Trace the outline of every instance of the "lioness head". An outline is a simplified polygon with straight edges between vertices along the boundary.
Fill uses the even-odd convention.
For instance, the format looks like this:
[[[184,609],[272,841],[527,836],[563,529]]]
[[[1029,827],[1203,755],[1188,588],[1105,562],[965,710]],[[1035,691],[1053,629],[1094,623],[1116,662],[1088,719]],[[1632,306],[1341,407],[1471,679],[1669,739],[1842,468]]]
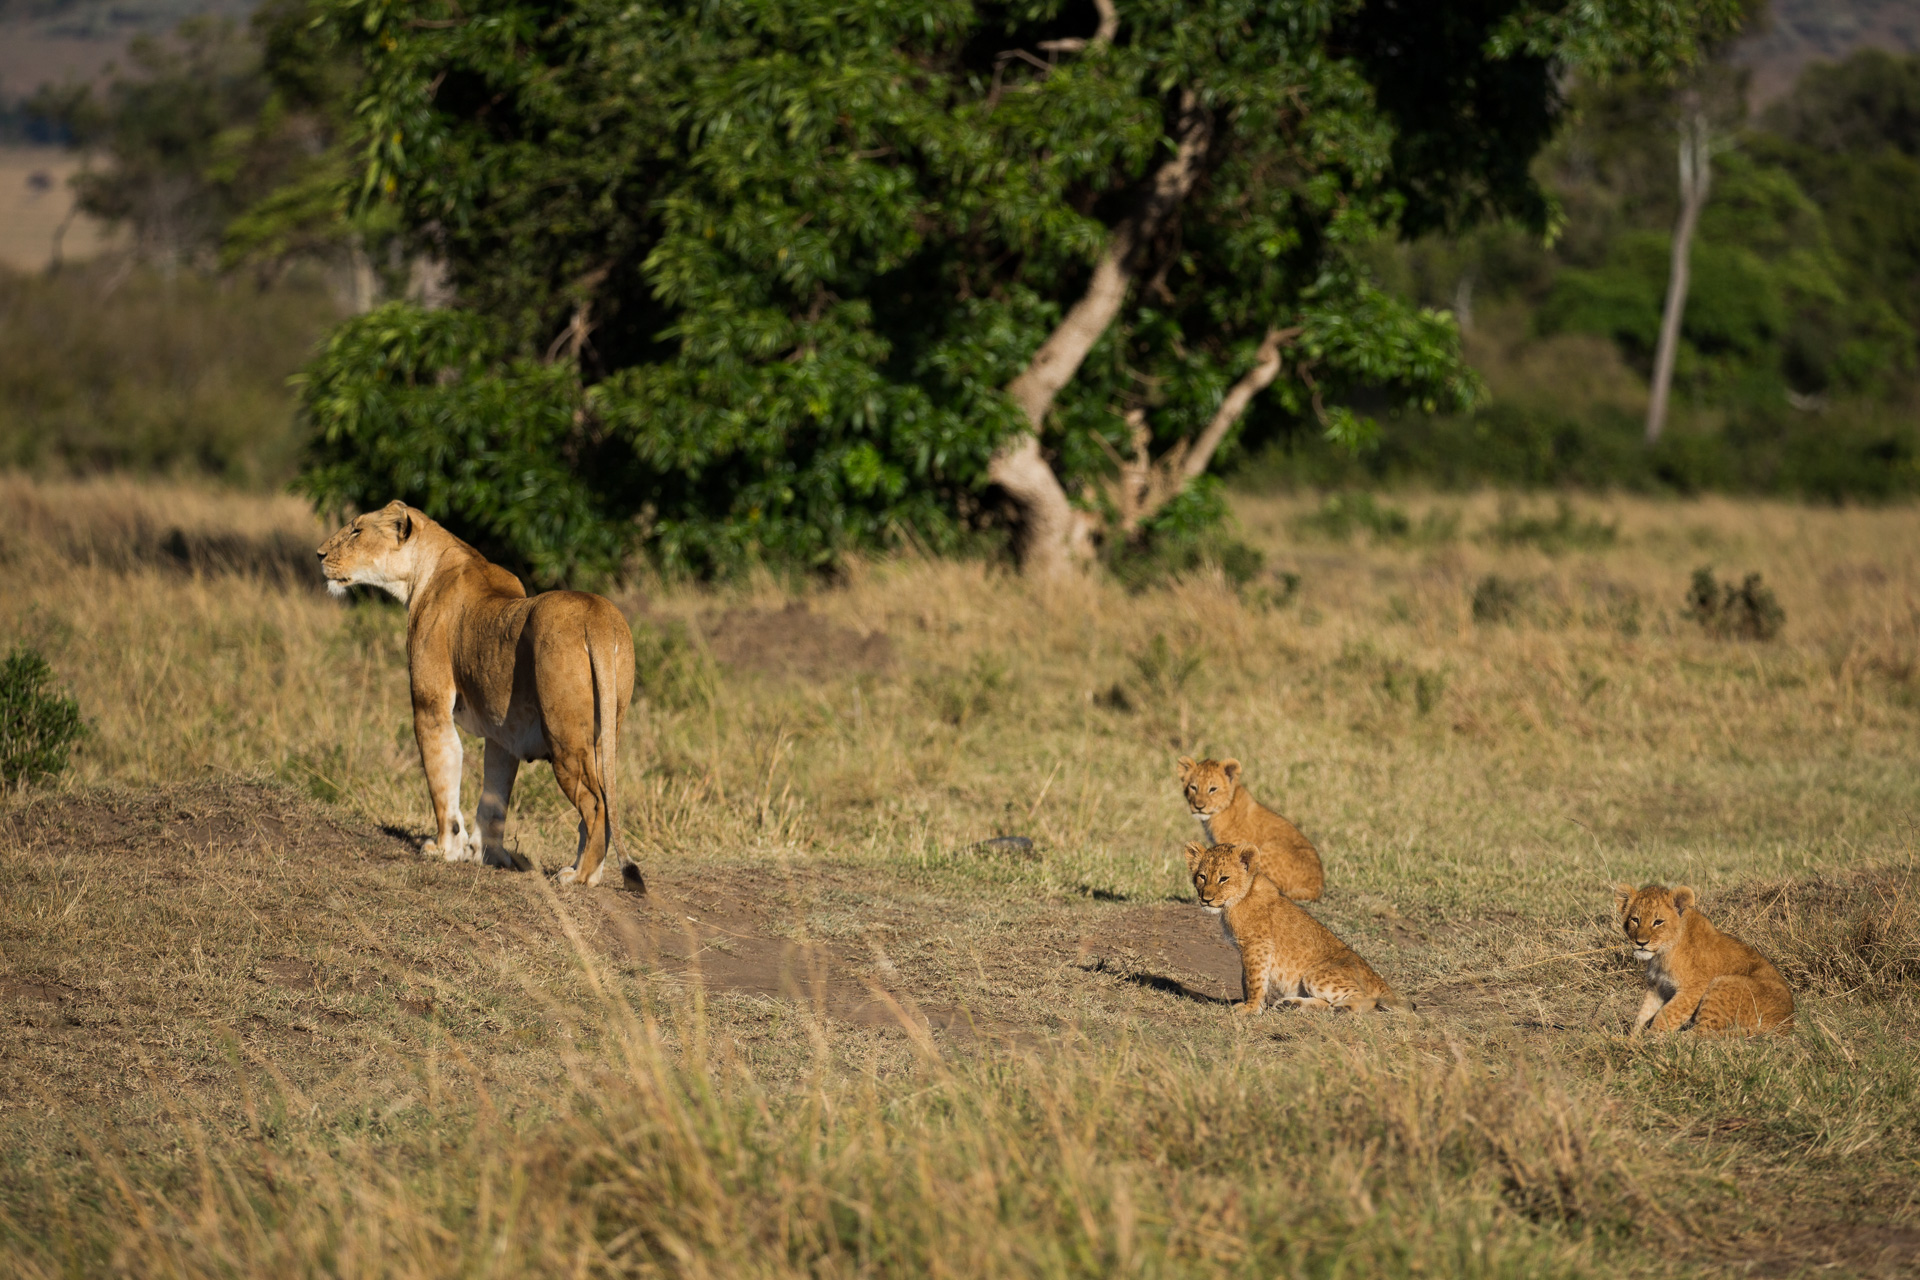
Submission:
[[[1185,850],[1191,875],[1201,905],[1208,910],[1217,913],[1238,903],[1252,888],[1254,874],[1250,865],[1256,852],[1255,847],[1218,844],[1208,847],[1195,843],[1188,843]]]
[[[1178,762],[1178,770],[1185,796],[1194,817],[1209,818],[1224,810],[1230,804],[1236,789],[1241,766],[1237,759],[1195,761],[1191,758],[1181,757]]]
[[[1614,889],[1623,930],[1632,947],[1635,960],[1647,961],[1665,952],[1677,943],[1681,935],[1681,919],[1685,912],[1696,907],[1696,896],[1692,888],[1682,885],[1670,890],[1663,885],[1653,884],[1636,889],[1627,884],[1617,884]]]
[[[413,572],[411,539],[424,515],[396,500],[380,510],[359,515],[323,543],[317,551],[329,593],[342,598],[350,585],[376,586],[405,601]]]

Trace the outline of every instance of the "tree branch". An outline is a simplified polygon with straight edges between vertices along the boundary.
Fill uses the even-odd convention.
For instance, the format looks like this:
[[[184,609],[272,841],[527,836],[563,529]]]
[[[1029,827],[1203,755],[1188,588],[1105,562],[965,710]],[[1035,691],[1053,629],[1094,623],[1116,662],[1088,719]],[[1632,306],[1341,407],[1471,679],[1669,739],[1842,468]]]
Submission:
[[[1175,154],[1160,167],[1136,209],[1114,226],[1085,293],[1034,355],[1028,367],[1005,388],[1023,410],[1033,431],[1038,432],[1059,391],[1072,379],[1088,353],[1117,315],[1135,273],[1131,260],[1137,247],[1148,241],[1185,198],[1198,178],[1211,132],[1211,117],[1191,91],[1182,91]]]
[[[1257,349],[1254,366],[1235,383],[1191,449],[1185,453],[1182,467],[1186,480],[1192,480],[1205,472],[1224,437],[1244,413],[1254,396],[1272,384],[1282,365],[1280,354],[1283,345],[1289,344],[1301,334],[1303,328],[1295,326],[1286,329],[1270,328]]]
[[[1095,7],[1101,17],[1095,34],[1090,38],[1071,37],[1039,42],[1038,47],[1046,52],[1076,52],[1109,44],[1117,33],[1119,22],[1117,11],[1112,0],[1094,0]]]
[[[1135,274],[1135,253],[1175,213],[1199,177],[1212,130],[1211,115],[1191,90],[1182,90],[1175,130],[1176,153],[1160,166],[1134,210],[1113,227],[1086,291],[1006,390],[1024,414],[1029,428],[1004,442],[989,462],[988,474],[1020,507],[1023,521],[1022,562],[1028,572],[1047,578],[1064,573],[1092,558],[1092,522],[1075,509],[1041,453],[1037,439],[1053,403],[1121,309]]]

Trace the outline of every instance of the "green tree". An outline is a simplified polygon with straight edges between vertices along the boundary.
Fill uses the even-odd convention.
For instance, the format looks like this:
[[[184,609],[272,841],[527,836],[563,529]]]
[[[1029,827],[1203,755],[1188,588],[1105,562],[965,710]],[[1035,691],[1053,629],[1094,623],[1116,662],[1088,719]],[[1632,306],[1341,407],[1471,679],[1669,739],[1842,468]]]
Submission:
[[[1370,283],[1355,250],[1380,235],[1507,215],[1544,230],[1553,214],[1526,167],[1554,127],[1567,68],[1681,63],[1733,3],[1253,0],[966,3],[962,0],[712,0],[706,3],[318,0],[317,8],[365,75],[355,137],[362,199],[389,203],[409,237],[447,262],[458,303],[442,311],[395,303],[343,326],[310,370],[304,397],[317,439],[304,484],[321,503],[352,507],[404,496],[547,580],[613,566],[639,546],[668,567],[720,572],[757,555],[810,564],[909,532],[927,546],[953,545],[995,484],[1017,511],[1028,568],[1060,573],[1090,555],[1095,541],[1206,519],[1218,506],[1207,472],[1241,440],[1307,417],[1354,445],[1373,429],[1344,405],[1359,386],[1428,408],[1469,404],[1476,392],[1449,315],[1415,309]]]

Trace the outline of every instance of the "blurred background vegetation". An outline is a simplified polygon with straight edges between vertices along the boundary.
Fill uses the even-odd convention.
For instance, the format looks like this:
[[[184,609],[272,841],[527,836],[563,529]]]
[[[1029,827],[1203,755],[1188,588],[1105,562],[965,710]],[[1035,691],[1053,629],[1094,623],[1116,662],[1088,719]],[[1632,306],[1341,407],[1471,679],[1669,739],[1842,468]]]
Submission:
[[[1354,409],[1383,419],[1377,441],[1357,451],[1330,441],[1312,416],[1257,415],[1224,463],[1240,486],[1566,488],[1782,494],[1829,501],[1884,501],[1920,487],[1920,59],[1873,48],[1810,64],[1793,80],[1741,53],[1807,16],[1784,2],[1769,25],[1677,83],[1641,77],[1569,84],[1565,124],[1535,170],[1559,205],[1549,237],[1507,226],[1373,243],[1363,255],[1380,286],[1414,303],[1453,311],[1488,396],[1468,413],[1425,414],[1354,396]],[[298,471],[305,442],[290,381],[337,322],[390,297],[429,297],[439,284],[379,211],[350,208],[341,179],[358,67],[316,38],[299,0],[277,0],[240,19],[172,8],[3,0],[0,27],[29,33],[113,29],[122,51],[112,65],[22,94],[18,57],[1,64],[0,141],[68,144],[88,156],[71,178],[82,215],[116,230],[105,258],[0,272],[0,464],[53,472],[144,471],[211,476],[251,488],[283,487]],[[1675,129],[1682,92],[1707,102],[1714,123],[1715,183],[1696,237],[1670,429],[1656,447],[1642,444],[1642,425],[1677,205]],[[16,165],[0,180],[32,182]]]

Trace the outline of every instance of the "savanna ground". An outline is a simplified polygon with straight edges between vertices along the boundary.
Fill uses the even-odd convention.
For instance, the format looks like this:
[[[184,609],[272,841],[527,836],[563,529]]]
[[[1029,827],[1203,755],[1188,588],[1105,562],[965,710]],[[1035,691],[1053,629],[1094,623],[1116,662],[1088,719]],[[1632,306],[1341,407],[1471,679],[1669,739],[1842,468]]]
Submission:
[[[620,754],[619,827],[652,892],[557,891],[547,879],[425,859],[426,798],[410,734],[399,609],[316,592],[311,550],[323,532],[298,503],[157,486],[0,480],[0,638],[41,648],[94,725],[68,776],[0,809],[0,1267],[11,1274],[1356,1275],[1907,1274],[1920,1250],[1920,923],[1914,829],[1920,721],[1920,509],[1830,509],[1739,501],[1400,499],[1405,515],[1305,496],[1236,498],[1240,537],[1266,551],[1268,569],[1239,587],[1211,569],[1132,593],[1107,580],[1042,595],[991,566],[900,559],[857,566],[834,586],[629,589],[643,674]],[[1416,1018],[1229,1014],[1237,957],[1192,903],[1179,848],[1193,833],[1172,774],[1178,754],[1238,755],[1255,794],[1294,818],[1323,850],[1330,889],[1313,910],[1421,1005]],[[1765,1040],[1625,1039],[1639,978],[1614,942],[1610,881],[1692,882],[1711,916],[1779,962],[1801,1001],[1797,1031]],[[1682,614],[1691,571],[1710,563],[1723,577],[1762,572],[1788,617],[1772,642],[1715,639]],[[523,772],[509,840],[550,872],[572,857],[572,820],[543,765]]]

